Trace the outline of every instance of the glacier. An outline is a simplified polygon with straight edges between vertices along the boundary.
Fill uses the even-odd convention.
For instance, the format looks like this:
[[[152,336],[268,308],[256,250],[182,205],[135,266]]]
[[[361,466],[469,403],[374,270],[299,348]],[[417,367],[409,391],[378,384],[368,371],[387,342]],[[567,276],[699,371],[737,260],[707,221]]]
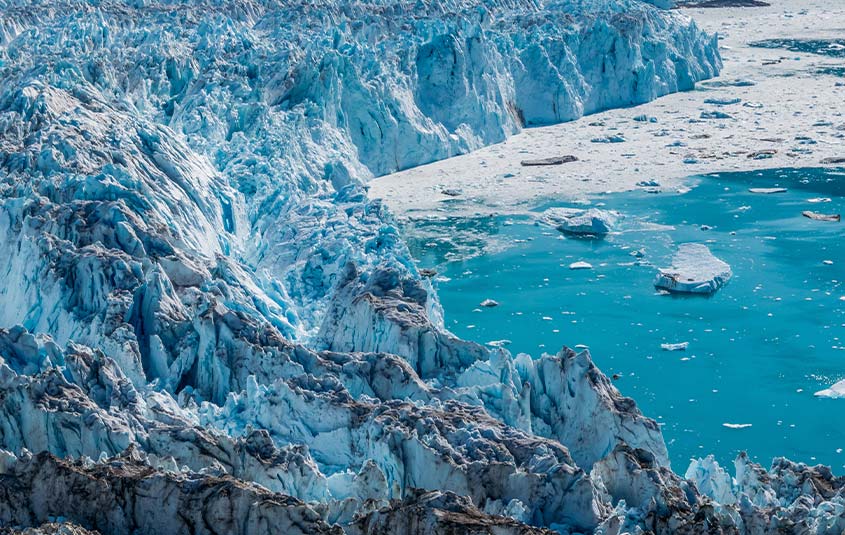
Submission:
[[[0,0],[0,463],[0,527],[23,533],[548,533],[772,533],[799,526],[812,533],[842,532],[843,482],[823,469],[776,460],[770,472],[740,457],[734,479],[709,459],[698,460],[683,478],[672,471],[659,426],[611,384],[585,351],[531,356],[460,340],[445,329],[440,306],[428,280],[420,276],[385,205],[367,196],[367,179],[497,142],[525,127],[563,121],[608,108],[645,102],[719,73],[717,41],[661,1],[620,0],[388,2],[145,1],[128,4],[75,0],[64,2]]]

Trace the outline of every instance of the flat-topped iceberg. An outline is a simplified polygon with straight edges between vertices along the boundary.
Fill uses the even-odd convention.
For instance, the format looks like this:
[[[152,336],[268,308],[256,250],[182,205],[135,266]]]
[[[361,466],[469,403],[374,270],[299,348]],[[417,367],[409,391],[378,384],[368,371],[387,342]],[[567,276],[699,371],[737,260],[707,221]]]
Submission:
[[[654,283],[656,288],[674,293],[711,294],[717,291],[729,281],[733,273],[729,265],[712,254],[708,247],[702,244],[689,243],[680,245],[677,253],[673,258],[671,267],[661,269]]]

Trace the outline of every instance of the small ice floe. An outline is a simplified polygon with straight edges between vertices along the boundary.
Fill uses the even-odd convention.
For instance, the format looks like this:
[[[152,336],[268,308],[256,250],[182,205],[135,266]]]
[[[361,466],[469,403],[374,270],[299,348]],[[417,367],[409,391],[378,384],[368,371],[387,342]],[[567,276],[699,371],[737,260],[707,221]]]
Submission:
[[[816,392],[814,395],[818,397],[833,398],[845,398],[845,380],[841,380],[830,387]]]
[[[602,237],[609,233],[617,222],[619,215],[615,212],[592,208],[587,210],[551,208],[542,215],[544,221],[555,226],[560,231],[566,234],[586,236]]]
[[[748,191],[752,193],[759,194],[770,194],[783,193],[788,191],[787,188],[777,187],[773,187],[769,188],[749,188]]]
[[[701,244],[689,243],[680,245],[679,250],[673,258],[672,266],[668,268],[662,268],[656,278],[654,285],[657,289],[675,293],[710,294],[714,293],[728,282],[733,275],[729,265],[712,254],[707,246]]]
[[[838,222],[842,219],[840,214],[824,214],[816,212],[810,211],[803,211],[802,214],[803,216],[813,220],[819,221],[823,221]]]
[[[689,347],[689,342],[681,342],[679,343],[662,343],[660,348],[666,351],[684,351]]]
[[[575,155],[564,155],[562,156],[552,157],[540,159],[521,160],[520,165],[525,166],[548,166],[561,165],[579,160]]]
[[[578,261],[570,264],[569,267],[570,270],[577,270],[592,269],[593,267],[590,263],[583,261]]]
[[[490,347],[501,348],[506,347],[512,343],[512,341],[507,339],[504,339],[500,340],[496,340],[489,341],[485,344]]]
[[[722,425],[727,428],[734,429],[743,429],[747,428],[752,427],[752,424],[748,423],[741,423],[743,424],[735,423],[723,423]]]
[[[708,98],[704,100],[704,104],[709,104],[721,106],[733,105],[741,102],[741,98]]]
[[[747,158],[758,160],[771,158],[777,153],[777,149],[765,149],[757,151],[750,152],[747,156]]]
[[[706,112],[701,112],[700,117],[702,119],[730,119],[733,117],[729,114],[724,112],[718,111],[704,111]]]
[[[611,134],[601,137],[592,138],[591,141],[593,143],[621,143],[626,141],[625,137],[621,134]]]
[[[480,306],[490,308],[498,306],[500,304],[496,301],[491,299],[484,299],[480,304]]]
[[[812,203],[828,203],[832,201],[832,199],[827,197],[818,197],[816,198],[812,198],[807,200],[807,202]]]
[[[634,117],[633,120],[637,122],[644,122],[657,123],[658,119],[656,117],[645,115],[647,114],[642,114]]]
[[[708,87],[716,88],[723,87],[748,87],[756,85],[755,81],[747,79],[740,79],[726,80],[720,79],[718,80],[713,80],[702,83],[703,86]]]

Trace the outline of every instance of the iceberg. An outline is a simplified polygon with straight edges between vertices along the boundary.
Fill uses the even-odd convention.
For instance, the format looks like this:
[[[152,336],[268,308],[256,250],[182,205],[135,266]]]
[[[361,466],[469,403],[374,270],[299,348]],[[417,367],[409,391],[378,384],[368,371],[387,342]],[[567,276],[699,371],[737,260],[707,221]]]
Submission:
[[[837,382],[828,388],[817,391],[814,395],[818,397],[833,398],[845,398],[845,379]]]
[[[654,282],[654,286],[659,289],[674,293],[705,294],[711,294],[716,292],[730,280],[732,273],[728,264],[712,255],[708,247],[702,244],[689,243],[680,245],[676,254],[673,258],[671,267],[661,269]]]
[[[560,208],[550,208],[543,213],[542,220],[554,226],[563,233],[579,236],[603,237],[612,231],[619,218],[619,213],[592,208],[587,210]]]

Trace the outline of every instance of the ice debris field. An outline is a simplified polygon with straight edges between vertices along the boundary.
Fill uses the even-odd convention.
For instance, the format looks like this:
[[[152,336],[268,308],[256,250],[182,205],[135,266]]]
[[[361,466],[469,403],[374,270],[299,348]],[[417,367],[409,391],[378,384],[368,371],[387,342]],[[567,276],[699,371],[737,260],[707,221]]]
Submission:
[[[539,206],[531,217],[483,217],[458,223],[458,232],[443,232],[454,221],[413,221],[408,225],[409,244],[420,265],[436,268],[435,285],[445,310],[446,327],[463,338],[528,354],[554,350],[563,343],[588,347],[598,364],[621,391],[637,400],[640,407],[659,421],[675,467],[682,467],[706,450],[726,464],[743,450],[762,463],[777,455],[845,470],[845,429],[835,423],[842,409],[828,387],[845,376],[845,253],[841,224],[810,219],[801,215],[806,209],[841,214],[845,208],[845,171],[830,169],[791,169],[694,177],[681,192],[648,187],[636,192],[592,197],[589,202],[558,208]],[[702,256],[688,253],[689,269],[721,288],[711,296],[668,295],[654,287],[679,252],[691,248],[713,252]],[[595,240],[569,235],[548,224],[550,212],[596,210],[619,213],[613,231]],[[496,308],[478,307],[483,298],[497,301]],[[572,271],[572,263],[587,263],[592,269]],[[766,188],[781,192],[770,194],[752,193]]]

